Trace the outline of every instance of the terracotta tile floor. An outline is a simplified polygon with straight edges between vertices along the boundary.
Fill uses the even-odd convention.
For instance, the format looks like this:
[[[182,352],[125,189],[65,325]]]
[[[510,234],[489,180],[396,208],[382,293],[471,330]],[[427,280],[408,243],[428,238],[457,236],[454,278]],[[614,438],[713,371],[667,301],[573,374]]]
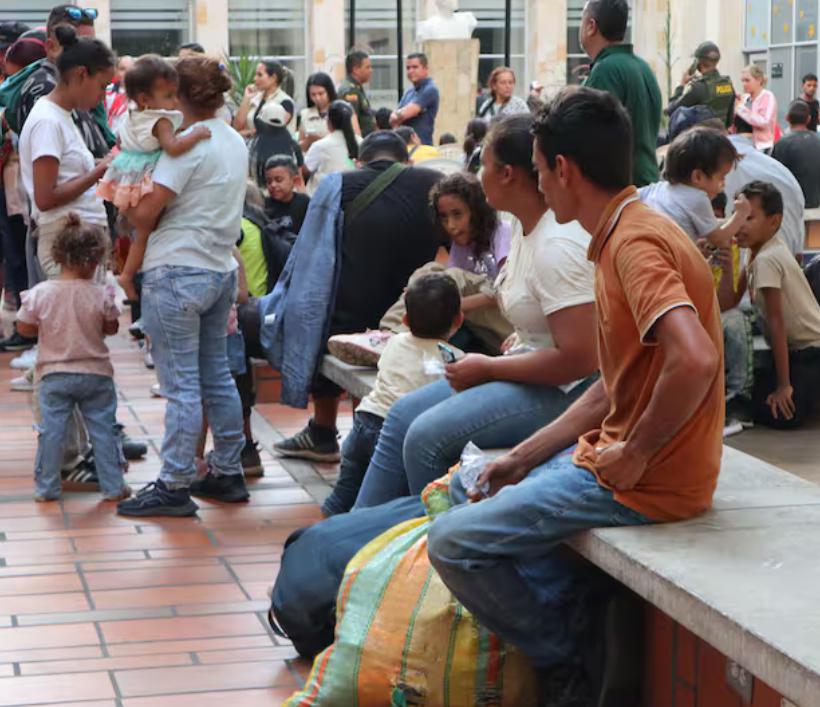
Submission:
[[[90,493],[66,493],[60,503],[34,504],[31,477],[36,444],[27,394],[8,391],[8,381],[17,374],[8,367],[9,354],[0,354],[0,706],[60,704],[64,707],[249,707],[277,705],[301,685],[309,668],[288,643],[273,636],[267,625],[267,589],[275,579],[283,543],[292,530],[319,519],[317,501],[323,498],[336,471],[334,466],[276,461],[269,448],[274,441],[304,426],[308,412],[270,404],[260,405],[253,425],[264,448],[265,477],[252,483],[252,502],[239,507],[203,502],[197,519],[129,520],[114,516],[113,507]],[[121,396],[118,416],[131,435],[151,442],[146,460],[132,464],[126,479],[136,488],[154,479],[159,469],[158,451],[163,430],[164,401],[149,398],[154,375],[144,368],[137,345],[124,332],[110,342]],[[351,423],[349,407],[344,407],[340,427],[346,433]]]

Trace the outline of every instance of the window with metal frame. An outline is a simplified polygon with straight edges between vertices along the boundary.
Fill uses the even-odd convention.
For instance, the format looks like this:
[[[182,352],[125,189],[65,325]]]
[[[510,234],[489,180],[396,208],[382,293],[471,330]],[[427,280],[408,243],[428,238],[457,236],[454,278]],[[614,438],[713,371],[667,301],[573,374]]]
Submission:
[[[21,22],[27,24],[32,28],[45,25],[49,12],[57,3],[53,0],[4,0],[0,5],[0,22]]]
[[[110,0],[111,20],[111,38],[112,48],[120,55],[128,55],[137,56],[148,53],[154,53],[164,56],[173,56],[178,52],[180,45],[190,41],[191,31],[191,16],[189,0]]]

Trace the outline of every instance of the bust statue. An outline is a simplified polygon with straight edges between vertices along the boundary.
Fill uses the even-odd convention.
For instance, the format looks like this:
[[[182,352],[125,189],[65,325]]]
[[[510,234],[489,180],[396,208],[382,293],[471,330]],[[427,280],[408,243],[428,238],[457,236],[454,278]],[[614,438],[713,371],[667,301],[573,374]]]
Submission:
[[[474,14],[469,12],[457,12],[458,0],[436,0],[436,12],[428,19],[418,23],[417,30],[417,41],[422,42],[427,40],[470,39],[477,24],[477,20]]]

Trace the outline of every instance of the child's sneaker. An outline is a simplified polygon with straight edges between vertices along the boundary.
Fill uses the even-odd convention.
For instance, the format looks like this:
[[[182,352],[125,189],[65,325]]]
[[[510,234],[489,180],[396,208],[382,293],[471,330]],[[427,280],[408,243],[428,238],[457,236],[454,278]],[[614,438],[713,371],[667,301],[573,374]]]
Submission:
[[[103,496],[103,500],[107,502],[118,502],[126,500],[132,496],[132,490],[130,486],[124,485],[121,491],[117,494],[109,496]]]
[[[388,341],[394,336],[394,332],[374,330],[358,334],[344,334],[331,337],[328,342],[328,348],[331,354],[345,363],[356,366],[376,367]]]
[[[246,440],[241,456],[241,462],[245,478],[258,478],[264,476],[264,467],[262,463],[257,444],[252,440]]]

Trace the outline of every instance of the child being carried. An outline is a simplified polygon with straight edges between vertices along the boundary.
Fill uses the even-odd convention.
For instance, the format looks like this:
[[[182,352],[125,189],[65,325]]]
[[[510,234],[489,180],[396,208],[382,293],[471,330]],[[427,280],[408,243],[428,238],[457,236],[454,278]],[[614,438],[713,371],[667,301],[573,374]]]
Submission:
[[[163,151],[172,156],[179,156],[193,149],[198,143],[211,137],[211,131],[201,124],[182,136],[176,134],[183,122],[183,115],[178,109],[177,95],[178,77],[173,65],[158,56],[146,55],[139,58],[125,76],[125,89],[131,104],[118,132],[120,152],[115,158],[98,186],[97,193],[123,211],[136,207],[142,198],[153,191],[152,174]],[[149,232],[138,229],[119,280],[129,300],[137,300],[137,293],[133,281],[142,264],[146,250]]]

